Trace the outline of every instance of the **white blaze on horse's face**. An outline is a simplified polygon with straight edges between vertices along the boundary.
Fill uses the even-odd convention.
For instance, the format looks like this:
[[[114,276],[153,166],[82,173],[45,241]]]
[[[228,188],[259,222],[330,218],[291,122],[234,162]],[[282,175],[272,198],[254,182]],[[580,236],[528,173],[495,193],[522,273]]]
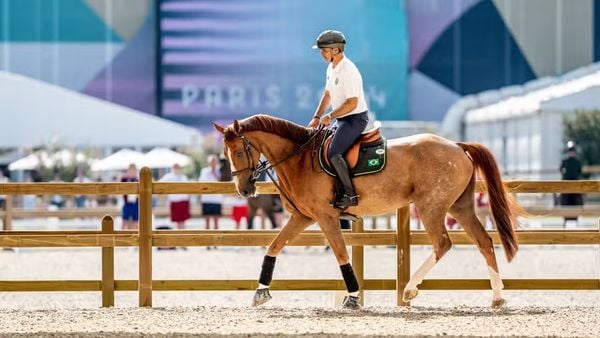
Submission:
[[[245,198],[247,198],[255,195],[256,191],[255,182],[250,180],[252,172],[251,168],[256,165],[252,156],[252,154],[245,151],[243,145],[238,148],[232,148],[231,145],[227,145],[226,148],[227,156],[229,160],[232,172],[240,171],[238,174],[233,176],[233,180],[239,195]],[[249,154],[251,158],[248,158]]]
[[[232,173],[238,170],[234,163],[232,159],[232,153],[230,148],[228,146],[227,149],[227,153],[226,155],[229,161]],[[234,176],[234,180],[236,179]]]

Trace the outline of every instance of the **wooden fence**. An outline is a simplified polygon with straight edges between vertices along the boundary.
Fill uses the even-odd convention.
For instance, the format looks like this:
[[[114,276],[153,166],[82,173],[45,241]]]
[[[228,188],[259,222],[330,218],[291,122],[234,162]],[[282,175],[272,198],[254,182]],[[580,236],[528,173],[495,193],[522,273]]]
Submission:
[[[102,306],[114,306],[114,291],[139,291],[139,306],[152,306],[152,291],[194,290],[215,291],[238,290],[254,290],[257,286],[257,280],[152,280],[152,246],[267,246],[276,235],[277,231],[206,231],[202,230],[152,231],[152,194],[234,194],[235,190],[232,183],[153,183],[150,170],[142,168],[139,183],[76,183],[0,184],[0,194],[12,195],[29,194],[100,195],[139,194],[140,219],[138,231],[115,231],[112,217],[107,216],[102,219],[101,231],[0,231],[0,247],[102,247],[102,280],[0,281],[0,292],[15,291],[102,291]],[[425,231],[411,231],[409,227],[409,208],[397,209],[397,231],[364,230],[362,221],[354,223],[350,232],[345,231],[343,235],[348,245],[352,246],[352,263],[362,290],[396,290],[398,305],[409,305],[402,301],[402,292],[410,277],[410,245],[430,245]],[[522,245],[557,244],[591,245],[600,243],[600,228],[592,230],[549,231],[545,230],[518,230],[517,234]],[[600,181],[508,181],[504,184],[512,193],[600,193]],[[397,275],[395,279],[365,279],[364,274],[364,246],[379,245],[397,246]],[[590,279],[503,279],[506,290],[600,290],[600,278]],[[139,246],[139,280],[114,280],[114,246]],[[345,290],[345,285],[342,279],[295,279],[272,281],[271,290]],[[490,289],[489,279],[427,279],[418,287],[422,290],[473,290]],[[305,231],[289,244],[293,246],[328,245],[321,231]],[[461,245],[473,243],[463,231],[451,231],[450,236],[454,244]],[[259,193],[276,193],[275,187],[269,183],[257,183]],[[495,244],[500,244],[497,232],[490,232]],[[478,183],[478,190],[482,191],[483,185]]]

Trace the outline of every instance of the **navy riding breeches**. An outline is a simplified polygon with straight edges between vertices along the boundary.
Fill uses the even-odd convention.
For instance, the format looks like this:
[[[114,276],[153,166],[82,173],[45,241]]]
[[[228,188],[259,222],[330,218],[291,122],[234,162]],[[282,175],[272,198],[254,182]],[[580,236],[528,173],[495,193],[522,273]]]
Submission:
[[[328,156],[330,158],[335,155],[341,154],[343,155],[357,140],[365,129],[368,123],[368,116],[367,111],[361,113],[347,116],[337,119],[337,128],[334,134],[332,142],[329,148]]]

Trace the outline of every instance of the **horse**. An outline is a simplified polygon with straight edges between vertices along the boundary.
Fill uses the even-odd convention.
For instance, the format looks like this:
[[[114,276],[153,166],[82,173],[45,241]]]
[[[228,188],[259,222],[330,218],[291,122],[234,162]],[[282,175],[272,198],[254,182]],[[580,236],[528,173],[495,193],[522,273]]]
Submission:
[[[359,201],[358,205],[344,211],[358,217],[386,214],[413,202],[420,212],[423,225],[433,247],[432,253],[411,277],[403,292],[403,300],[407,302],[418,296],[418,286],[430,270],[451,248],[452,244],[445,225],[445,217],[448,212],[460,223],[467,235],[472,238],[487,264],[493,294],[491,308],[502,308],[506,302],[502,295],[503,284],[499,272],[492,240],[475,213],[474,198],[477,169],[482,174],[488,191],[491,210],[508,262],[514,258],[519,246],[515,232],[516,220],[523,210],[504,189],[497,163],[490,151],[482,144],[470,142],[454,142],[434,134],[420,134],[406,137],[387,140],[386,168],[378,173],[353,178]],[[320,130],[304,127],[280,118],[259,114],[234,122],[226,127],[213,123],[214,127],[223,136],[224,152],[233,170],[235,188],[242,197],[250,197],[256,193],[255,181],[258,174],[266,168],[259,161],[260,154],[264,155],[276,172],[283,205],[291,215],[267,250],[253,304],[259,305],[271,299],[268,289],[276,258],[286,244],[313,223],[317,222],[328,241],[341,269],[349,294],[357,295],[358,285],[350,265],[349,257],[339,224],[340,211],[329,204],[334,195],[335,179],[321,170],[314,149],[318,146]],[[359,308],[356,303],[344,307]]]

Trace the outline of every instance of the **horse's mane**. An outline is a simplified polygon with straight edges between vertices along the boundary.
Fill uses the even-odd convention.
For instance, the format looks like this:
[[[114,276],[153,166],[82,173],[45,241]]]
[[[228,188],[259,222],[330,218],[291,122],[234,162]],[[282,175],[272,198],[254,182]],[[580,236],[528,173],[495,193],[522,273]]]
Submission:
[[[234,122],[234,124],[226,128],[224,135],[226,140],[232,140],[238,137],[245,132],[258,131],[262,131],[268,133],[272,133],[298,143],[306,141],[311,136],[311,129],[309,129],[289,121],[279,118],[263,114],[258,114],[239,121]]]

